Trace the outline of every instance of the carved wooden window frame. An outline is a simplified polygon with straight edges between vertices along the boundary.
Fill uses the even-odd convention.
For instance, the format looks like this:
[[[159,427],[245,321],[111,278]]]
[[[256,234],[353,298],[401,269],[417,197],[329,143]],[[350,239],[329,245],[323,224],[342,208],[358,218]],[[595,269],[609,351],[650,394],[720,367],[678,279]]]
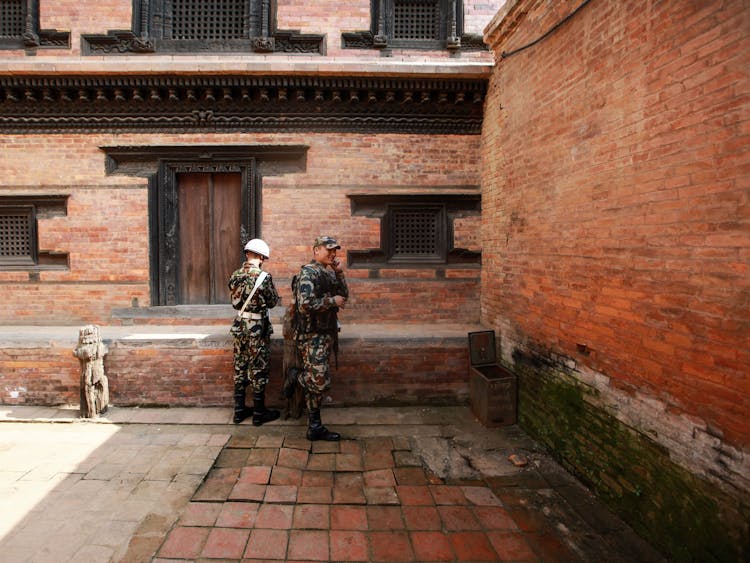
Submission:
[[[250,157],[239,162],[218,160],[203,163],[198,160],[163,160],[159,162],[158,172],[154,182],[150,182],[150,228],[152,236],[152,285],[160,305],[177,305],[179,292],[178,283],[179,258],[178,173],[239,173],[241,177],[241,219],[239,248],[254,236],[260,236],[260,211],[261,207],[258,172],[255,158]]]
[[[297,31],[276,29],[275,0],[246,0],[246,12],[242,17],[242,37],[230,39],[174,39],[173,34],[174,10],[173,0],[133,0],[132,30],[113,30],[104,35],[82,34],[82,54],[87,55],[149,53],[242,53],[253,52],[264,53],[281,52],[286,53],[325,54],[325,36],[317,34],[301,34]]]
[[[66,269],[68,265],[68,253],[44,251],[39,248],[38,229],[38,219],[59,216],[65,216],[67,212],[67,196],[0,196],[0,223],[4,222],[2,217],[26,217],[26,241],[13,240],[11,232],[0,225],[0,270],[29,270]],[[28,252],[23,254],[13,254],[4,252],[3,248],[10,248],[18,245],[28,246]]]
[[[251,238],[261,236],[262,180],[264,176],[303,172],[306,168],[307,145],[168,145],[164,146],[142,146],[100,147],[107,155],[105,167],[108,174],[122,174],[148,178],[150,288],[152,303],[156,306],[172,306],[178,304],[179,238],[178,223],[177,174],[186,172],[199,173],[237,172],[242,175],[241,243],[238,248]]]
[[[423,2],[427,0],[371,0],[371,30],[342,33],[342,43],[344,48],[364,49],[381,49],[386,55],[391,48],[428,50],[447,49],[453,53],[463,50],[488,50],[480,35],[463,34],[463,0],[435,0],[439,14],[439,25],[437,37],[430,39],[400,39],[395,36],[397,3],[403,2],[405,4]]]
[[[9,50],[47,48],[70,48],[70,33],[56,30],[40,30],[39,9],[39,0],[18,0],[22,11],[23,24],[18,33],[0,28],[0,50]]]
[[[422,267],[442,267],[480,265],[482,253],[454,247],[453,219],[468,216],[479,216],[481,212],[481,196],[477,194],[417,194],[411,195],[375,194],[353,194],[349,196],[353,215],[380,219],[380,244],[379,248],[363,249],[347,249],[348,267],[368,269],[399,267],[417,268]],[[434,246],[431,250],[423,252],[402,252],[396,247],[394,232],[398,219],[397,214],[404,211],[420,211],[428,214],[433,213],[435,217],[435,226],[438,230],[434,235]]]

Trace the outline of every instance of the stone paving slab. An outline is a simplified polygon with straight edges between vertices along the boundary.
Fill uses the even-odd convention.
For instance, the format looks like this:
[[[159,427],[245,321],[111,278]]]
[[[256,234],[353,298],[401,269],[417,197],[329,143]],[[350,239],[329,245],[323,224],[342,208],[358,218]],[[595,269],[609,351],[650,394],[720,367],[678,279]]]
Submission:
[[[12,562],[109,562],[410,561],[662,561],[654,551],[539,448],[516,426],[494,429],[483,428],[465,407],[336,408],[324,410],[324,422],[344,435],[341,443],[311,443],[305,439],[303,420],[280,420],[262,427],[230,424],[230,409],[158,409],[112,408],[97,421],[81,421],[75,408],[0,406],[0,560]],[[528,461],[523,467],[510,462],[512,454]]]
[[[160,532],[166,533],[182,507],[192,496],[230,436],[227,432],[216,432],[193,426],[189,434],[166,427],[84,423],[26,424],[9,422],[0,426],[0,560],[17,562],[26,561],[109,561],[126,551],[132,535],[147,519],[161,518]]]

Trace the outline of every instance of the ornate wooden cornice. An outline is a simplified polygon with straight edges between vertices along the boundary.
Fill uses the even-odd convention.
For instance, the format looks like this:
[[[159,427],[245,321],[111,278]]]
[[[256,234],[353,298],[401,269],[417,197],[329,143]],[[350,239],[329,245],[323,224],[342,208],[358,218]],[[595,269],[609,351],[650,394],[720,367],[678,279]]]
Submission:
[[[290,76],[95,76],[0,76],[0,133],[20,133],[80,131],[308,131],[385,132],[434,134],[480,134],[487,79],[433,78],[389,78]]]
[[[119,174],[148,177],[156,173],[162,162],[178,163],[183,167],[187,162],[192,171],[205,171],[201,167],[210,167],[210,172],[227,171],[217,168],[228,164],[245,166],[250,160],[256,164],[262,176],[267,176],[305,172],[308,145],[206,145],[192,144],[187,145],[106,146],[100,147],[106,155],[105,166],[107,174]]]

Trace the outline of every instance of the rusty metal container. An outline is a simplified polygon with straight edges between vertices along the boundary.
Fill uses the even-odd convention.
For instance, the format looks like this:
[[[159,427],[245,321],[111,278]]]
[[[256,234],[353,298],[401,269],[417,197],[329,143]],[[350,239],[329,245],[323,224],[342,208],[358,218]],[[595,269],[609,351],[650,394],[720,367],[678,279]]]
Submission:
[[[515,424],[517,419],[517,376],[503,366],[497,363],[494,331],[480,331],[468,333],[470,362],[469,371],[470,397],[472,412],[486,427],[494,427]]]

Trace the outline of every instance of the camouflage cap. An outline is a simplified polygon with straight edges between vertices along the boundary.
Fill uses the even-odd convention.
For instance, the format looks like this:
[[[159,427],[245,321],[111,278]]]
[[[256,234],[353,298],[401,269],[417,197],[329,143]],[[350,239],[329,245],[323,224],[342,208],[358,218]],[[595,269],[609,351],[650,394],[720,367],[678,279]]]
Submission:
[[[314,240],[313,247],[324,246],[328,249],[339,249],[342,247],[338,243],[335,238],[328,236],[319,236]]]

